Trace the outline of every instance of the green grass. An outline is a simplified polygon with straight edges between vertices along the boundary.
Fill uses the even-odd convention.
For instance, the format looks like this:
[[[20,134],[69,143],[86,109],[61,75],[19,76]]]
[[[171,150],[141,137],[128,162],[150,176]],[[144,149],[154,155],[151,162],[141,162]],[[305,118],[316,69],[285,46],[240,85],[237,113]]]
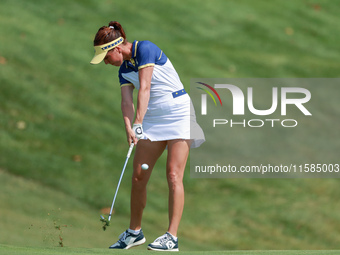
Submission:
[[[14,255],[19,255],[23,254],[27,255],[34,254],[71,254],[107,254],[109,250],[105,249],[91,248],[92,249],[76,248],[67,248],[59,249],[61,248],[41,247],[20,247],[5,245],[0,245],[0,249],[7,254]],[[179,252],[175,254],[191,255],[192,254],[203,255],[207,254],[216,255],[224,254],[229,255],[278,255],[335,255],[340,254],[340,251],[326,250],[328,251],[301,251],[287,250],[283,251],[273,250],[266,251],[210,251],[206,252],[202,251],[195,251]],[[115,254],[150,254],[150,251],[140,251],[139,249],[137,253],[135,248],[130,250],[116,251],[111,251]]]
[[[339,76],[340,29],[338,25],[340,6],[338,0],[303,1],[264,0],[197,1],[193,0],[149,1],[93,1],[2,0],[0,4],[0,144],[0,237],[1,248],[17,254],[28,252],[45,254],[59,252],[104,254],[108,249],[92,249],[110,245],[127,226],[129,221],[129,197],[131,170],[130,161],[119,192],[113,223],[106,232],[102,232],[99,220],[100,209],[110,206],[122,166],[128,149],[120,109],[120,92],[116,68],[104,65],[92,66],[88,63],[93,55],[92,39],[98,28],[112,20],[118,20],[123,24],[129,40],[151,40],[161,47],[175,66],[185,87],[189,88],[190,78],[295,77],[323,77],[334,78]],[[310,250],[339,249],[339,181],[335,179],[191,179],[187,170],[184,181],[186,188],[186,205],[179,232],[182,251],[232,250]],[[149,242],[164,232],[167,226],[167,189],[164,168],[165,154],[158,163],[148,186],[149,195],[143,221],[143,229]],[[324,119],[339,119],[339,109],[333,101],[332,112]],[[249,147],[240,150],[240,155],[257,156],[251,153],[254,143],[250,143]],[[265,251],[232,252],[226,254],[273,254]],[[319,99],[326,98],[329,91],[319,89]],[[316,252],[283,252],[277,254],[315,254]],[[339,137],[336,121],[333,128],[335,142]],[[239,137],[238,142],[253,141],[251,137]],[[320,148],[327,145],[321,138],[317,137]],[[262,153],[273,153],[272,148],[262,148]],[[64,249],[59,249],[60,234],[63,239]],[[307,146],[302,144],[297,150],[306,150]],[[75,155],[82,157],[79,162],[73,160]],[[281,138],[283,134],[277,133],[276,137]]]

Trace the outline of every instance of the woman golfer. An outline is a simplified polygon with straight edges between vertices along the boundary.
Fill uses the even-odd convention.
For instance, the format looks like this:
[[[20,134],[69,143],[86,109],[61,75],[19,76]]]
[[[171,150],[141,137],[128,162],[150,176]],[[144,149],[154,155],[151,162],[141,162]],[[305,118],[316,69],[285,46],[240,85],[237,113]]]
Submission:
[[[154,165],[163,152],[167,147],[167,156],[166,173],[169,190],[169,225],[166,233],[158,238],[152,243],[147,246],[149,250],[178,251],[178,242],[177,233],[184,206],[184,199],[183,176],[190,148],[197,147],[204,142],[204,135],[196,120],[191,101],[182,84],[178,75],[170,61],[163,51],[150,41],[139,41],[129,42],[121,25],[117,22],[110,22],[108,26],[104,26],[99,29],[94,40],[95,55],[90,64],[99,64],[103,59],[105,63],[120,67],[119,72],[119,78],[121,89],[121,107],[123,115],[128,143],[133,142],[136,146],[133,164],[131,199],[131,213],[129,229],[120,235],[119,240],[109,248],[116,249],[127,249],[142,244],[146,241],[141,228],[142,216],[146,201],[146,187]],[[136,117],[133,100],[133,89],[138,89]],[[149,169],[145,171],[140,168],[143,163],[149,164]]]

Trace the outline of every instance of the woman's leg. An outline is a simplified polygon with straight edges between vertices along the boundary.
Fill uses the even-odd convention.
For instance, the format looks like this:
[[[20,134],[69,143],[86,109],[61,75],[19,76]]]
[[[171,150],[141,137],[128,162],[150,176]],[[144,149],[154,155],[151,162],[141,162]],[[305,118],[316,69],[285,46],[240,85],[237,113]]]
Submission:
[[[130,229],[135,230],[141,228],[142,215],[146,204],[146,187],[151,174],[153,168],[157,160],[161,155],[166,147],[166,141],[152,142],[149,140],[139,140],[137,144],[133,164],[132,188],[131,191],[131,204]],[[145,163],[149,165],[149,170],[142,170],[141,165]]]
[[[183,177],[186,164],[189,153],[190,147],[190,140],[181,140],[172,140],[168,141],[168,149],[167,172],[167,179],[169,187],[169,225],[168,232],[177,237],[177,232],[182,215],[184,206],[184,194]]]

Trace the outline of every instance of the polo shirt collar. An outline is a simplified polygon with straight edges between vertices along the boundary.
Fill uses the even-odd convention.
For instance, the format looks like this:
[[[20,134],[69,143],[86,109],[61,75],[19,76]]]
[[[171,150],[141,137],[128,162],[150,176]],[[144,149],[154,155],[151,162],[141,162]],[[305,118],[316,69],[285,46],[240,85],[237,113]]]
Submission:
[[[135,58],[137,53],[137,46],[138,42],[136,39],[133,43],[132,48],[132,58]]]

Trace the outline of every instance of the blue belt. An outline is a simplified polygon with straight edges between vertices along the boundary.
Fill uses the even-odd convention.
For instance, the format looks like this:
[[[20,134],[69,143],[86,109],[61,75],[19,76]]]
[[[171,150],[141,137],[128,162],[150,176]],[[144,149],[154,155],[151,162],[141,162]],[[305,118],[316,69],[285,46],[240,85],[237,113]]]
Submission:
[[[183,95],[187,93],[184,89],[180,90],[179,90],[172,93],[173,98],[175,98]]]

